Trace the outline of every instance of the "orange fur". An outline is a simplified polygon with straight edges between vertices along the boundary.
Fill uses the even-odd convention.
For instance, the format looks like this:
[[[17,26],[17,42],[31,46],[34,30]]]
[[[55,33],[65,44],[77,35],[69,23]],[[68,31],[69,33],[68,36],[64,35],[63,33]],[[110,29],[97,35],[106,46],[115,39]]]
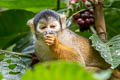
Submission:
[[[50,37],[55,38],[52,40],[54,40],[52,44],[50,45],[49,46],[52,51],[53,51],[53,55],[58,59],[61,59],[69,61],[78,61],[79,63],[80,56],[76,51],[71,48],[68,47],[64,45],[58,41],[57,37],[53,36]],[[48,42],[50,42],[49,40]],[[52,41],[51,40],[51,42],[52,42]],[[47,44],[47,43],[46,42],[46,44]]]

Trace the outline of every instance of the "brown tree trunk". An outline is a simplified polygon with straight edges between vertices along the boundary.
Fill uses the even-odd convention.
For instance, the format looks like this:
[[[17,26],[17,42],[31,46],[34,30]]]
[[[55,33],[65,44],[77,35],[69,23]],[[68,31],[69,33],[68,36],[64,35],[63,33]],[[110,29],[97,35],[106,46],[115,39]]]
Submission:
[[[95,24],[97,32],[101,40],[106,40],[107,36],[106,35],[106,28],[104,16],[103,5],[100,3],[94,5],[95,9]]]

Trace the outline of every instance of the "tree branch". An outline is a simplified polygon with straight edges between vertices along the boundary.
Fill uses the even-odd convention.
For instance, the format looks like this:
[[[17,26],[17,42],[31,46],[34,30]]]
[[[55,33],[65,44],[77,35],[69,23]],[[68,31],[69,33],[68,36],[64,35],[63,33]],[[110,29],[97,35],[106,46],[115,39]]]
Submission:
[[[97,32],[101,40],[106,40],[107,36],[106,35],[106,28],[104,16],[103,6],[102,3],[99,3],[94,5],[95,9],[95,24]]]

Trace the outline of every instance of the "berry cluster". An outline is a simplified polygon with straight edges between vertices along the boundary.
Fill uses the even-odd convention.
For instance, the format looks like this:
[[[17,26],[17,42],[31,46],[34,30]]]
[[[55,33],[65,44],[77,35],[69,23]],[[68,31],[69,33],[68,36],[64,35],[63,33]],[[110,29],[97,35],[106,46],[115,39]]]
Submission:
[[[73,22],[75,22],[80,25],[80,31],[88,30],[90,27],[90,26],[94,24],[94,17],[93,12],[94,14],[94,9],[90,8],[90,9],[85,10],[81,12],[77,13],[73,16]],[[85,1],[86,6],[89,7],[91,6],[91,3],[90,2],[86,0],[82,0],[84,3]]]

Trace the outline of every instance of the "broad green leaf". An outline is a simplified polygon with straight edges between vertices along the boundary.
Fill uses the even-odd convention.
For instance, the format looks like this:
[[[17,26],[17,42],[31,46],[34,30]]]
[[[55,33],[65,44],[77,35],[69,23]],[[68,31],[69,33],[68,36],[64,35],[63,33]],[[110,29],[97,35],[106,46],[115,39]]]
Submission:
[[[17,53],[13,52],[0,50],[0,57],[2,53],[3,54],[5,55],[5,56],[3,60],[1,61],[0,62],[0,73],[2,73],[3,77],[4,80],[19,80],[21,76],[25,71],[26,69],[30,67],[31,59],[32,58],[28,55],[25,55],[21,53]]]
[[[35,66],[33,70],[27,70],[27,72],[22,76],[21,80],[95,80],[97,79],[93,78],[93,74],[92,73],[88,73],[82,66],[79,66],[81,65],[77,63],[67,62],[59,61],[55,62],[56,61],[52,62],[42,63]]]
[[[120,3],[120,0],[104,0],[104,5],[109,7],[112,8],[120,9],[120,5],[119,7]]]
[[[120,9],[120,0],[117,0],[113,2],[111,6],[113,8]]]
[[[107,29],[108,39],[109,39],[116,35],[120,34],[120,21],[119,23],[120,19],[120,11],[116,9],[112,9],[114,8],[110,9],[108,8],[104,10],[105,12],[105,18]]]
[[[30,33],[31,34],[29,34],[22,38],[17,42],[15,48],[14,46],[13,51],[18,52],[26,53],[27,54],[36,52],[34,50],[35,36]]]
[[[120,62],[120,35],[114,37],[109,41],[106,43],[102,42],[99,37],[95,34],[93,34],[90,38],[92,41],[92,46],[96,48],[96,50],[100,52],[101,56],[104,58],[107,63],[111,64],[111,68],[113,69],[119,66]]]
[[[107,6],[111,6],[112,4],[115,0],[104,0],[104,5]]]
[[[44,0],[46,1],[40,0],[1,0],[0,2],[0,6],[4,8],[13,9],[23,9],[35,12],[37,12],[43,9],[48,9],[46,8],[52,9],[56,9],[57,5],[57,0]],[[65,6],[65,5],[62,1],[61,3],[61,8],[64,8]]]
[[[21,38],[28,34],[30,31],[29,27],[26,25],[27,21],[28,20],[34,16],[34,13],[23,10],[7,10],[9,11],[0,12],[0,37],[1,35],[0,40],[0,49],[4,48],[4,49],[15,43]]]

